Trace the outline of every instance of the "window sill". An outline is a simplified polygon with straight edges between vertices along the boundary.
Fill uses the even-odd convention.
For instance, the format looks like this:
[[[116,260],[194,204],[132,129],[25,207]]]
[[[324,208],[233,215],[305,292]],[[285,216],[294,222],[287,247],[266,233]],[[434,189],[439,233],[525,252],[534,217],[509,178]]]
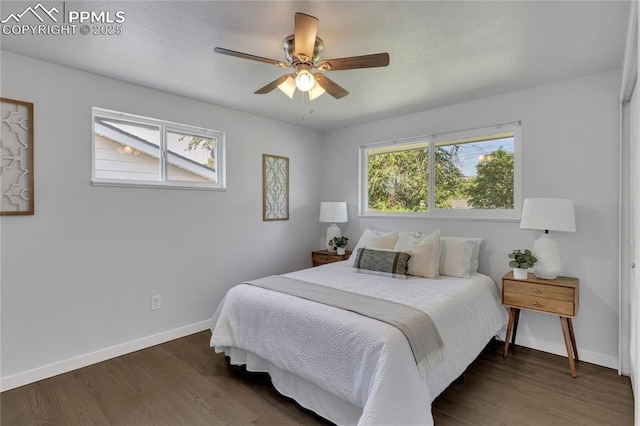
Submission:
[[[463,212],[455,212],[454,214],[430,213],[413,213],[409,212],[403,213],[375,212],[371,212],[359,213],[358,218],[383,219],[408,219],[431,220],[475,221],[506,222],[520,222],[521,212],[513,211],[503,211],[499,212],[491,211],[477,211],[471,212],[467,210]]]
[[[92,186],[101,186],[116,187],[135,188],[158,189],[171,189],[190,190],[217,191],[226,192],[226,187],[214,186],[210,184],[202,183],[166,182],[144,181],[124,181],[114,180],[94,179],[90,182]]]

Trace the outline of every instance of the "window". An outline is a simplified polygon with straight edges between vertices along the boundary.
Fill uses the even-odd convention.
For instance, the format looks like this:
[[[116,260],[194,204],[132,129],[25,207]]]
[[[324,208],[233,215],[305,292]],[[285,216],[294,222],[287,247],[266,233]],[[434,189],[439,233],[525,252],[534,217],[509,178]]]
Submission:
[[[225,189],[224,133],[206,129],[94,108],[93,113],[93,171],[92,184],[99,185],[133,186],[201,189]]]
[[[360,157],[361,176],[360,193],[360,214],[370,216],[406,216],[475,219],[519,219],[521,207],[520,198],[520,127],[518,123],[472,130],[362,146]]]

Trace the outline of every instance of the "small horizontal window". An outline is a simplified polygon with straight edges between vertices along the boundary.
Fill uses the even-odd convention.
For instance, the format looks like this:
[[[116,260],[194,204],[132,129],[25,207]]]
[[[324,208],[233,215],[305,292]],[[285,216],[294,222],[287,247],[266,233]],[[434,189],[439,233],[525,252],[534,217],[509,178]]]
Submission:
[[[361,146],[360,214],[372,216],[406,216],[475,219],[518,219],[520,215],[520,161],[519,156],[520,136],[519,125],[503,125],[402,141],[395,141]]]
[[[92,183],[96,185],[110,185],[202,189],[225,189],[224,133],[212,130],[94,108],[93,113],[93,170]]]

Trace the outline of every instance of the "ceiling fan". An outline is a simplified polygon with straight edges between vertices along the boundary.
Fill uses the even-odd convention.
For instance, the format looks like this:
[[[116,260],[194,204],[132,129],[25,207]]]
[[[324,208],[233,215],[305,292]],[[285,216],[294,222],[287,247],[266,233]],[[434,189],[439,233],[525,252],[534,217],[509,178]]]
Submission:
[[[324,60],[320,60],[321,55],[324,45],[323,41],[317,36],[318,18],[302,13],[296,12],[295,17],[295,33],[284,38],[283,47],[285,52],[286,62],[235,51],[215,46],[214,52],[222,54],[262,62],[285,68],[294,68],[294,73],[284,75],[257,90],[255,94],[267,94],[277,87],[292,99],[296,88],[301,91],[309,93],[309,98],[313,99],[326,92],[338,100],[350,93],[320,72],[311,73],[313,69],[324,71],[332,71],[389,66],[389,53],[381,53]]]

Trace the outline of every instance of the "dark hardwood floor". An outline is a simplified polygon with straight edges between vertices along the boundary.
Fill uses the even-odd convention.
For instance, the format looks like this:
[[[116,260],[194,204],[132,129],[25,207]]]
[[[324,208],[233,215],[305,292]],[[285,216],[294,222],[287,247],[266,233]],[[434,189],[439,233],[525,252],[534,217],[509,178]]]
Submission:
[[[270,384],[268,376],[244,373],[242,369],[229,366],[222,355],[216,354],[208,345],[210,333],[206,331],[2,393],[0,397],[1,425],[233,425],[309,425],[328,424],[324,420],[277,393]],[[578,378],[571,378],[566,358],[519,347],[504,360],[499,345],[490,345],[468,369],[463,383],[453,383],[433,404],[433,414],[436,425],[633,425],[633,400],[629,378],[617,376],[615,371],[583,362],[578,363]]]

